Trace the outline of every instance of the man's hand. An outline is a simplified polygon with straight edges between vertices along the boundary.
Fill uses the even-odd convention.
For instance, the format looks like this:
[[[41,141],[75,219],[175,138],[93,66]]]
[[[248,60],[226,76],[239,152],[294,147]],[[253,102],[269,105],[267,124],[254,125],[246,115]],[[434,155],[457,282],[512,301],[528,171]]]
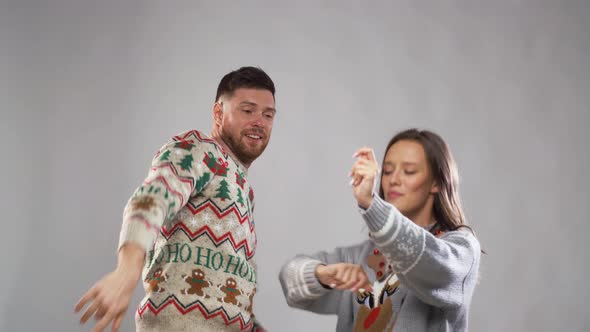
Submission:
[[[316,276],[321,283],[340,290],[349,290],[354,292],[360,288],[367,290],[373,290],[365,272],[360,265],[345,263],[336,263],[338,264],[322,265],[318,265],[315,272]]]
[[[110,323],[113,322],[111,331],[115,332],[119,330],[120,325],[129,305],[132,294],[140,276],[145,254],[145,250],[137,244],[129,243],[123,246],[119,252],[119,263],[116,269],[101,279],[84,294],[75,307],[75,312],[79,312],[86,304],[90,304],[81,316],[80,323],[85,324],[93,315],[98,322],[92,331],[97,332],[105,330]]]

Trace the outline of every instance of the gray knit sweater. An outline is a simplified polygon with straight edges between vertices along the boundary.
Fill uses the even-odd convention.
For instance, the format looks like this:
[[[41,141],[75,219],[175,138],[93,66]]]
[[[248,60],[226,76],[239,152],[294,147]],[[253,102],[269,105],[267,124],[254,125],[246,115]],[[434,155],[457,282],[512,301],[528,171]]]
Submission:
[[[368,210],[361,210],[361,214],[370,231],[370,239],[356,246],[338,248],[331,252],[320,252],[313,255],[298,255],[285,264],[280,273],[280,281],[287,301],[290,306],[317,313],[338,315],[336,331],[467,331],[469,307],[477,280],[480,258],[480,244],[470,231],[462,230],[447,232],[437,237],[402,215],[395,207],[376,196]],[[318,264],[330,264],[335,263],[352,263],[361,265],[373,283],[373,293],[362,289],[356,292],[333,290],[321,285],[315,276],[315,270]]]

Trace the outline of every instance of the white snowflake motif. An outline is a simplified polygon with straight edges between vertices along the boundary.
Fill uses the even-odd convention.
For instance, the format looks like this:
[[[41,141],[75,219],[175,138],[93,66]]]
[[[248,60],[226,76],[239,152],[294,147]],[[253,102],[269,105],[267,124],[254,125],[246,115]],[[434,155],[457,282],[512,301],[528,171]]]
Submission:
[[[222,233],[223,229],[223,227],[221,223],[218,223],[214,225],[213,228],[217,234],[218,234]]]
[[[192,227],[196,227],[198,225],[199,221],[197,217],[195,216],[194,216],[190,218],[190,223]]]
[[[205,223],[209,224],[211,222],[212,218],[210,214],[211,213],[206,212],[204,213],[202,218]]]
[[[199,174],[203,172],[203,168],[202,164],[198,163],[196,167]]]
[[[240,237],[240,239],[244,237],[246,232],[245,233],[244,227],[240,227],[236,230],[235,234],[236,234],[239,239]]]
[[[188,219],[191,215],[185,208],[178,213],[178,219],[179,219],[183,221]]]

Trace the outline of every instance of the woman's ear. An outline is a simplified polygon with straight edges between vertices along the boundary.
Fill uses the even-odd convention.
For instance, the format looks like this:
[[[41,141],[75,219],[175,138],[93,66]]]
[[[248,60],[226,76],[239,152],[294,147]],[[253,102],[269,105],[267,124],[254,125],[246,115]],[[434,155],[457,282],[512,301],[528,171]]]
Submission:
[[[431,194],[435,194],[440,192],[440,187],[437,181],[433,181],[430,191]]]

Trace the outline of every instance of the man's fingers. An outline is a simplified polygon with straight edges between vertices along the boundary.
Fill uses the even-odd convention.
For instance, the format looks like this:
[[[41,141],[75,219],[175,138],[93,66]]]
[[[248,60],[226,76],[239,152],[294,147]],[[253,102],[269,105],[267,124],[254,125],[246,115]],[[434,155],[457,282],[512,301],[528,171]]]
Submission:
[[[95,320],[97,320],[97,321],[103,318],[106,312],[106,310],[105,306],[101,306],[96,312],[94,315]]]
[[[74,312],[79,312],[86,304],[96,296],[97,291],[95,287],[93,287],[80,298],[74,309],[76,311]]]
[[[122,320],[124,316],[124,313],[120,313],[116,318],[113,323],[112,330],[110,331],[115,332],[116,332],[119,330]]]
[[[112,320],[113,319],[113,315],[109,312],[107,312],[107,314],[97,323],[92,331],[93,332],[103,332],[104,330]]]
[[[80,319],[80,322],[83,324],[87,322],[90,317],[92,317],[97,310],[99,305],[98,301],[95,299],[86,310],[83,314]]]

